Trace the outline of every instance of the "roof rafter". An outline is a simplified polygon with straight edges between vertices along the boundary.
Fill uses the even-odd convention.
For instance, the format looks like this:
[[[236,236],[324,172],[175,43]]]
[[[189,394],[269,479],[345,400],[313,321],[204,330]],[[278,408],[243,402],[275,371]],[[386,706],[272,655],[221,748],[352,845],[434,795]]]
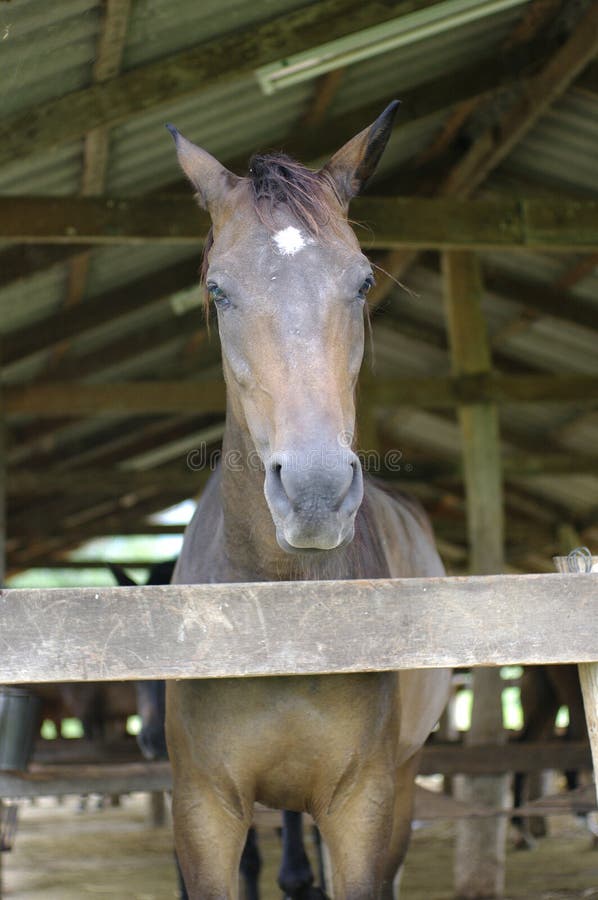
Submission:
[[[49,417],[91,415],[145,415],[175,413],[205,415],[222,412],[225,407],[225,388],[223,380],[173,381],[111,382],[106,384],[50,383],[6,387],[4,394],[4,408],[7,416],[22,414]],[[403,377],[395,379],[379,379],[361,390],[377,405],[403,405],[434,408],[451,408],[456,405],[486,402],[509,403],[551,403],[568,402],[580,405],[598,405],[598,375],[562,373],[558,375],[502,375],[498,374],[439,377]]]
[[[369,249],[458,247],[481,250],[489,248],[512,249],[544,249],[594,251],[598,246],[598,201],[541,198],[524,199],[461,200],[449,196],[432,198],[412,197],[357,197],[351,206],[352,216],[371,228],[362,236]],[[208,214],[198,209],[189,196],[159,196],[120,199],[108,198],[64,198],[58,203],[55,198],[37,197],[0,197],[0,239],[36,242],[122,244],[133,243],[198,244],[200,235],[206,235],[210,225]]]

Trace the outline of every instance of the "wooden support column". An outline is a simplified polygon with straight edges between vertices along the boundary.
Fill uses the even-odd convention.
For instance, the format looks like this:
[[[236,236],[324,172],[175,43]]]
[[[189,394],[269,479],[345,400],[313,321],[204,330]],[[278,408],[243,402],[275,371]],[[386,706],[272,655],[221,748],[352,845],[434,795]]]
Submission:
[[[504,564],[504,521],[498,409],[492,402],[459,406],[458,413],[461,429],[471,573],[478,574],[500,573]],[[444,294],[453,372],[460,375],[487,373],[492,369],[489,342],[481,307],[482,287],[478,259],[472,252],[446,251],[443,256]],[[481,822],[458,822],[455,859],[455,886],[457,896],[466,899],[499,897],[503,894],[505,870],[506,821],[497,819]],[[502,718],[500,673],[498,669],[474,669],[473,684],[474,699],[471,728],[465,740],[469,745],[504,742]],[[503,807],[507,798],[507,778],[503,775],[459,779],[460,799],[474,803]],[[479,621],[479,628],[484,630],[485,622]]]
[[[583,698],[587,729],[591,747],[596,794],[598,799],[598,662],[583,662],[578,664],[579,676]],[[561,545],[560,550],[563,555],[555,558],[558,571],[565,573],[572,571],[584,571],[583,566],[569,565],[568,554],[577,547],[581,546],[583,542],[572,526],[565,524],[561,527],[559,536]],[[590,565],[590,572],[596,572],[595,566],[597,557],[593,556]]]
[[[6,460],[6,436],[5,419],[2,389],[0,384],[0,589],[4,586],[6,571],[6,548],[7,544],[6,533],[7,518],[6,509],[6,475],[7,471]],[[2,874],[3,864],[3,854],[0,850],[0,900],[2,900],[3,894]],[[0,799],[0,820],[1,822],[3,811],[3,805],[1,797]]]

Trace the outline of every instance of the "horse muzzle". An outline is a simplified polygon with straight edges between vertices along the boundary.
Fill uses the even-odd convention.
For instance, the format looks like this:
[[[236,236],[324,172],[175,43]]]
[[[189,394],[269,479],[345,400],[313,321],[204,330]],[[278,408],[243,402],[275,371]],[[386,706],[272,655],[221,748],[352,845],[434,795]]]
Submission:
[[[316,461],[310,453],[297,454],[283,453],[274,454],[267,463],[264,491],[276,529],[278,544],[287,552],[335,549],[350,542],[354,534],[354,519],[363,497],[363,478],[359,458],[351,451],[345,449],[327,454],[318,452]]]

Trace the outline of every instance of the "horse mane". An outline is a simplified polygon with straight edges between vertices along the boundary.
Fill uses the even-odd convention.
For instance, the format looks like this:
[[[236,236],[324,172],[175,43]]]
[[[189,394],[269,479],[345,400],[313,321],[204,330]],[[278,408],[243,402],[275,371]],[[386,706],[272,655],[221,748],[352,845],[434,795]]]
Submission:
[[[337,234],[344,219],[343,208],[333,178],[324,170],[314,171],[282,153],[255,154],[250,160],[247,178],[252,206],[261,223],[269,230],[275,230],[275,211],[284,207],[311,235],[322,237],[325,227]],[[200,269],[200,281],[205,289],[210,250],[213,244],[213,229],[211,228],[205,240]],[[204,306],[207,322],[209,313],[207,289],[204,294]]]

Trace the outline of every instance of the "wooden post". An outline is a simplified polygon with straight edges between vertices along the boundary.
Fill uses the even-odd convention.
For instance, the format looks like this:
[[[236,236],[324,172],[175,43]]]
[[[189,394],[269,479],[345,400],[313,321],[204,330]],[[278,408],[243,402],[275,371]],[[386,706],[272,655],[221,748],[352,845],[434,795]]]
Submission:
[[[499,573],[503,568],[504,524],[498,412],[495,404],[479,403],[459,407],[458,414],[461,428],[471,572],[477,574]],[[481,308],[482,288],[478,260],[472,252],[446,251],[443,256],[444,294],[453,372],[458,375],[488,373],[492,368],[489,341]],[[504,888],[505,866],[506,820],[495,819],[482,822],[458,822],[455,861],[455,884],[457,896],[470,899],[500,897]],[[471,728],[465,740],[470,744],[504,742],[499,669],[474,669],[473,680],[474,699]],[[460,779],[460,798],[473,803],[501,807],[505,805],[507,790],[506,776],[480,776]]]
[[[591,746],[595,786],[598,799],[598,662],[587,662],[578,664],[579,675],[583,698],[588,734]],[[554,558],[558,571],[565,573],[572,571],[583,571],[583,567],[574,563],[570,566],[568,553],[581,543],[578,536],[572,526],[563,525],[560,530],[561,556]],[[596,572],[598,568],[598,557],[594,556],[587,560],[589,572]]]
[[[4,586],[6,570],[6,525],[7,521],[6,506],[6,432],[2,390],[0,385],[0,588]],[[3,854],[0,850],[0,900],[3,896],[2,871]],[[2,799],[0,797],[0,822],[2,818],[3,808]]]

